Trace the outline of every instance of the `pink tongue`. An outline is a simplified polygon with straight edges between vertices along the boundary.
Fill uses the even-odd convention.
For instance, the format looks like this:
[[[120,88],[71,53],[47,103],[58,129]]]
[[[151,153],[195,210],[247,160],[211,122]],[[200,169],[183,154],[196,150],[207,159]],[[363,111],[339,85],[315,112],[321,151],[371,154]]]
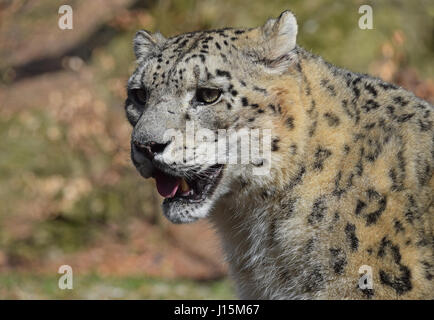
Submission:
[[[158,170],[154,173],[154,177],[156,181],[157,189],[160,195],[166,198],[172,198],[176,193],[181,181],[179,178],[177,178],[169,176]]]

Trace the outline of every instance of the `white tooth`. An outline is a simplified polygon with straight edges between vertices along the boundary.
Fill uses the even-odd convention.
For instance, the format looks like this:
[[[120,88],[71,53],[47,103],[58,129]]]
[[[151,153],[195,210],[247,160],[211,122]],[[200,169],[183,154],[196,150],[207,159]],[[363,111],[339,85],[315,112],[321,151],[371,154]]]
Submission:
[[[180,188],[182,192],[186,192],[190,190],[190,188],[188,184],[185,179],[182,179],[181,181]]]

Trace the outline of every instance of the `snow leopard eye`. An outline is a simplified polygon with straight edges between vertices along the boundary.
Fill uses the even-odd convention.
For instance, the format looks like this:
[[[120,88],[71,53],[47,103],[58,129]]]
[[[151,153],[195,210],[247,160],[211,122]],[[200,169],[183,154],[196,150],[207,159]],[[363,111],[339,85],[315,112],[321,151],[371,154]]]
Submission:
[[[196,99],[199,103],[204,104],[211,104],[215,102],[219,99],[221,95],[221,91],[220,89],[212,88],[198,88],[196,91]]]
[[[146,104],[148,96],[147,91],[144,89],[133,89],[130,91],[130,95],[134,102],[139,105],[143,106]]]

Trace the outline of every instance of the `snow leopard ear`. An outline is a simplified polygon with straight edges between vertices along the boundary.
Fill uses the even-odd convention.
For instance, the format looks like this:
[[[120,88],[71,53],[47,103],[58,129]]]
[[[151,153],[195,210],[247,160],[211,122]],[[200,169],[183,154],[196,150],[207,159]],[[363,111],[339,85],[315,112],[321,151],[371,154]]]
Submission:
[[[283,73],[291,64],[295,56],[294,49],[296,45],[296,39],[298,28],[295,16],[291,11],[285,11],[276,19],[270,19],[261,27],[262,36],[261,60],[270,68]]]
[[[166,38],[158,32],[151,34],[150,32],[143,30],[139,30],[136,34],[133,41],[134,47],[134,52],[136,56],[138,62],[145,60],[150,55],[158,50],[166,40]]]

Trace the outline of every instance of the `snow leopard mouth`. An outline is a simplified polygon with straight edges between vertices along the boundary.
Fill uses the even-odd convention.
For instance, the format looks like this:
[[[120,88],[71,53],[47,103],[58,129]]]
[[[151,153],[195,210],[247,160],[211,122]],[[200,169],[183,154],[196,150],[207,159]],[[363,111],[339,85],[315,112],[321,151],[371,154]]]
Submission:
[[[173,175],[156,168],[155,168],[152,176],[155,179],[158,193],[165,198],[164,202],[167,203],[179,202],[188,204],[189,203],[198,203],[203,201],[212,195],[221,179],[223,169],[223,165],[214,165],[199,173],[201,174],[193,174],[189,177],[185,177]]]

